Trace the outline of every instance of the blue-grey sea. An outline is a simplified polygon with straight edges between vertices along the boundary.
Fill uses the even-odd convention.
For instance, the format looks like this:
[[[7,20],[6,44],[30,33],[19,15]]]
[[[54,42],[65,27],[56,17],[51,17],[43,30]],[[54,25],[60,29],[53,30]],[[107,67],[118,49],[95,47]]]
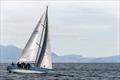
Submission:
[[[8,73],[8,70],[7,72],[6,68],[8,64],[5,64],[1,63],[0,66],[0,80],[120,80],[120,63],[93,63],[95,64],[91,63],[55,63],[54,62],[53,67],[55,71],[55,73],[51,74],[22,74]]]

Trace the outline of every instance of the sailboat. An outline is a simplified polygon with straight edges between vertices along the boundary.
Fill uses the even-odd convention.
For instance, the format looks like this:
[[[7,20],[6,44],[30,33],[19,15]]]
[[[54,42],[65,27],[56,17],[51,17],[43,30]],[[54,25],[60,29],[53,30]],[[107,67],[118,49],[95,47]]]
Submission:
[[[7,70],[10,72],[17,73],[48,73],[53,72],[52,65],[51,57],[50,44],[49,36],[48,21],[48,7],[47,5],[46,10],[40,18],[40,19],[37,24],[27,43],[24,49],[23,49],[21,57],[15,62],[17,63],[12,63],[11,65],[7,66]],[[27,64],[29,64],[29,68],[25,68],[26,63]],[[24,62],[24,66],[23,64]],[[21,66],[22,64],[22,68]]]

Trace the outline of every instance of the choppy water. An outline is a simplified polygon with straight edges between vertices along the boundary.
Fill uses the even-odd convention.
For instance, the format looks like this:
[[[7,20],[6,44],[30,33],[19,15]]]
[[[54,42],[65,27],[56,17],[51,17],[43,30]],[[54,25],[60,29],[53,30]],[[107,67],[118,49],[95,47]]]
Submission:
[[[18,74],[8,73],[6,69],[6,66],[9,64],[0,64],[0,80],[120,80],[120,64],[114,64],[116,63],[112,64],[88,64],[84,63],[86,64],[81,63],[83,64],[79,63],[65,63],[67,64],[59,63],[55,63],[57,64],[53,64],[54,70],[55,68],[55,73],[53,74]]]

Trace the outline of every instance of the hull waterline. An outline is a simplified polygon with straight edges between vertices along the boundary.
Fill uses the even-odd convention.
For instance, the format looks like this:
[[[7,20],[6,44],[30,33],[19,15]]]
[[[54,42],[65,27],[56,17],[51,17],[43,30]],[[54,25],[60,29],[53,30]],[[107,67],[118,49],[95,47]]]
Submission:
[[[30,70],[18,69],[9,69],[8,71],[11,73],[44,73],[46,72],[38,71]]]

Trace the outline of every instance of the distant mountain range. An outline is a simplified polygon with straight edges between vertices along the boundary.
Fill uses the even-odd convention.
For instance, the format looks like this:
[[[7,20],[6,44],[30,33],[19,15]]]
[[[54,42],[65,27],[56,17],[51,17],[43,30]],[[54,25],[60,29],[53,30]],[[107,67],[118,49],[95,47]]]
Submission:
[[[58,56],[56,53],[52,52],[52,59],[53,63],[120,63],[120,55],[113,56],[109,57],[96,58],[88,57],[83,57],[79,55],[72,55]],[[21,55],[21,51],[23,50],[12,45],[5,46],[1,45],[0,46],[0,63],[8,63],[13,61],[13,62],[17,60]]]

